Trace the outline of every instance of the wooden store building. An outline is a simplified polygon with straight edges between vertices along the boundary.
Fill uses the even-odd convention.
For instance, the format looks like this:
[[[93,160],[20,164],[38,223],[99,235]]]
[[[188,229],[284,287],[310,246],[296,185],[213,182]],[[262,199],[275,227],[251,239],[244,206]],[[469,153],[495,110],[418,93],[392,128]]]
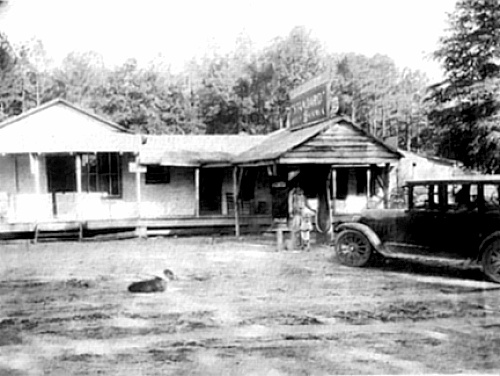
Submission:
[[[366,207],[375,207],[387,204],[389,189],[389,170],[399,162],[400,153],[366,133],[348,120],[325,111],[321,116],[297,123],[265,136],[235,135],[170,135],[148,136],[132,134],[113,122],[59,99],[9,119],[0,124],[0,236],[33,236],[37,239],[55,233],[73,233],[79,237],[92,236],[108,231],[127,231],[142,235],[206,232],[233,232],[257,231],[271,228],[276,215],[280,216],[280,200],[292,186],[301,186],[309,199],[329,218],[337,213],[356,211]],[[328,106],[326,93],[319,106]]]

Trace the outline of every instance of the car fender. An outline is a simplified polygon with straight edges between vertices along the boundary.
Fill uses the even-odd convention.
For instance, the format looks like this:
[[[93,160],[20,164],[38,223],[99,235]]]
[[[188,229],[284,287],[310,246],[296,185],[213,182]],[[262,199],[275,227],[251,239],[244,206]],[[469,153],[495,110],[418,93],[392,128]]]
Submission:
[[[368,226],[361,223],[351,222],[346,222],[348,223],[343,223],[337,226],[335,230],[338,234],[339,233],[345,230],[353,230],[361,232],[368,240],[377,252],[381,253],[383,255],[387,254],[383,245],[380,239],[376,233]]]
[[[485,238],[481,243],[479,247],[478,260],[481,260],[484,250],[488,244],[492,241],[496,240],[500,240],[500,231],[495,231]]]

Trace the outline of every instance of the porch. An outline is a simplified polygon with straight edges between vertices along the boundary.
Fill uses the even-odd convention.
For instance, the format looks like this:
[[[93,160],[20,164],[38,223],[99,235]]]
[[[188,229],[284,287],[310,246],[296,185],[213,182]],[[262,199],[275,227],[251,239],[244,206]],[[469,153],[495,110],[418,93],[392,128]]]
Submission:
[[[254,231],[260,231],[271,225],[269,193],[260,184],[258,189],[246,189],[243,196],[239,198],[237,211],[234,198],[234,177],[232,168],[203,168],[164,166],[140,166],[133,154],[106,153],[88,154],[77,154],[20,155],[0,157],[0,165],[12,165],[10,177],[11,187],[6,186],[0,194],[0,237],[6,238],[19,236],[37,239],[37,232],[59,233],[63,237],[69,232],[78,230],[78,237],[100,235],[105,233],[128,232],[139,236],[218,232],[227,233]],[[100,161],[111,160],[116,161],[115,174],[106,173],[106,179],[102,178]],[[87,172],[91,161],[96,161],[94,176]],[[253,179],[254,175],[245,175],[244,180]],[[17,180],[24,183],[17,188]],[[62,168],[53,170],[55,164]],[[99,192],[88,191],[96,188]]]
[[[46,222],[32,222],[0,223],[0,240],[17,239],[25,239],[36,240],[41,238],[40,233],[44,232],[57,238],[65,238],[69,233],[74,233],[73,240],[120,238],[127,237],[139,237],[146,238],[152,236],[212,235],[235,234],[235,217],[217,215],[219,216],[205,216],[201,217],[183,216],[150,219],[138,218],[79,220],[74,221],[66,220],[54,220]],[[269,215],[242,215],[239,219],[239,227],[241,234],[263,232],[269,229],[273,223]]]

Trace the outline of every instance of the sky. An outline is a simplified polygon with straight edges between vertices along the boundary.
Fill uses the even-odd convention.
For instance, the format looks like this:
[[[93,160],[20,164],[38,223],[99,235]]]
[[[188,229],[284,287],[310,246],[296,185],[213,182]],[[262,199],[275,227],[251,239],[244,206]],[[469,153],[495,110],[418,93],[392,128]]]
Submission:
[[[311,31],[311,35],[324,43],[327,51],[336,53],[353,52],[371,56],[377,53],[385,54],[393,58],[399,68],[419,69],[427,73],[431,80],[439,80],[442,74],[438,64],[428,56],[436,49],[439,37],[444,35],[447,25],[447,14],[453,11],[456,0],[222,0],[84,0],[8,0],[8,5],[0,13],[0,31],[5,33],[11,42],[18,43],[33,38],[40,39],[51,57],[58,62],[69,52],[94,50],[102,54],[106,63],[112,65],[121,63],[128,58],[135,58],[140,62],[145,63],[160,55],[174,70],[181,69],[186,61],[193,57],[200,57],[210,48],[217,48],[221,53],[234,49],[236,37],[246,35],[253,41],[256,48],[261,48],[270,43],[273,38],[286,36],[294,26],[304,26]]]

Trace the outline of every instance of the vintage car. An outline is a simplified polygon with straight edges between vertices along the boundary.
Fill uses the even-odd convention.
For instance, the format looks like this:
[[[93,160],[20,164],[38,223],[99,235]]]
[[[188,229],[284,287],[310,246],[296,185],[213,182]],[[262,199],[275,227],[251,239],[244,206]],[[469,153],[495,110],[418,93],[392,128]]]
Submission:
[[[358,267],[366,265],[378,255],[393,257],[401,253],[477,261],[481,264],[485,275],[492,281],[500,283],[500,175],[474,175],[444,179],[420,180],[408,181],[406,185],[406,207],[402,209],[368,209],[355,216],[334,218],[335,244],[337,257],[342,264]]]

